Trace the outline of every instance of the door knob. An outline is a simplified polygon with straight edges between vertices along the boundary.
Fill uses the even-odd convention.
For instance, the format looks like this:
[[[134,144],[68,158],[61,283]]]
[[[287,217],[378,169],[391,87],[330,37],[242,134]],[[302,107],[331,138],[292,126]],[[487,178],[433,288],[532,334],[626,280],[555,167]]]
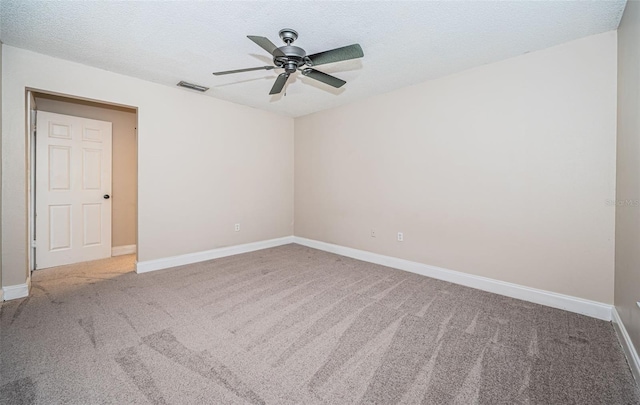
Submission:
[[[110,195],[106,194],[102,197],[105,199],[109,199],[110,197]]]

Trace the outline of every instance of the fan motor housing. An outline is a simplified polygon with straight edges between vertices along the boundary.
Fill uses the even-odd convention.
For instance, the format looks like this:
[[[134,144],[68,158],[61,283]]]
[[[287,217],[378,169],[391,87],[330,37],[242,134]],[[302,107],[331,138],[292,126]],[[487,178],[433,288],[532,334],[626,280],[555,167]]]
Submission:
[[[283,46],[278,49],[287,56],[286,57],[278,56],[274,57],[273,61],[276,66],[285,69],[288,73],[292,73],[296,71],[296,69],[306,64],[306,52],[301,48],[296,46],[288,45],[287,46]]]

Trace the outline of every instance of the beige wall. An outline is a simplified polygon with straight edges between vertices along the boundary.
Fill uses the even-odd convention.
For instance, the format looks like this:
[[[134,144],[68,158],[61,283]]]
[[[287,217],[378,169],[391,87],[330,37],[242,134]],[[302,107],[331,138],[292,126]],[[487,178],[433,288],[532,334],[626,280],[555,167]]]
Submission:
[[[291,235],[293,214],[293,119],[230,103],[177,88],[173,88],[54,58],[9,46],[3,46],[3,132],[2,145],[3,173],[2,196],[3,285],[23,284],[27,276],[27,217],[25,139],[25,88],[124,105],[138,107],[138,258],[143,261]],[[242,231],[234,233],[233,224],[240,222]]]
[[[608,32],[488,65],[295,120],[295,235],[601,302],[613,303],[614,219],[615,209],[606,202],[615,198],[616,93],[616,32]],[[404,232],[404,242],[396,242],[397,232]],[[369,236],[374,228],[377,237]]]
[[[114,106],[103,105],[53,96],[43,95],[36,97],[38,110],[111,122],[112,128],[112,247],[136,245],[136,182],[137,178],[136,145],[136,132],[137,120],[135,110]]]
[[[628,1],[618,32],[618,128],[617,151],[617,200],[619,205],[616,210],[615,292],[615,302],[616,308],[636,348],[640,348],[640,309],[635,305],[640,299],[640,209],[638,203],[640,199],[640,1]]]

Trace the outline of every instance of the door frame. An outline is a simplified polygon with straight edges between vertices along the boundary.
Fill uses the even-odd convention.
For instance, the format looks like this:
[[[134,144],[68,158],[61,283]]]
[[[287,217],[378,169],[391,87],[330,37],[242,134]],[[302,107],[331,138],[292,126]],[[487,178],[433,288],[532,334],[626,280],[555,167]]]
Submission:
[[[33,247],[33,241],[36,234],[35,225],[35,201],[37,197],[35,193],[35,171],[37,163],[35,158],[37,122],[33,122],[31,111],[32,107],[36,107],[34,93],[63,97],[73,100],[83,101],[132,109],[136,111],[136,137],[135,141],[136,171],[136,199],[135,210],[136,224],[135,229],[136,251],[135,253],[137,263],[139,255],[139,229],[138,231],[139,222],[139,139],[138,141],[139,110],[137,106],[133,106],[101,100],[94,99],[33,88],[25,88],[25,105],[26,135],[27,151],[26,155],[27,163],[27,186],[25,191],[27,202],[28,219],[27,220],[27,236],[26,245],[27,249],[28,281],[30,284],[31,274],[35,269],[36,265],[35,260],[35,247]],[[112,205],[112,215],[113,213],[113,203]]]
[[[35,249],[33,242],[35,239],[35,201],[36,195],[35,193],[36,179],[35,175],[36,171],[36,129],[37,125],[36,118],[36,107],[35,97],[31,91],[27,91],[26,99],[27,105],[26,119],[27,123],[26,127],[27,133],[27,145],[28,151],[27,156],[28,160],[27,169],[27,185],[28,201],[27,205],[29,214],[28,219],[28,238],[27,243],[29,280],[32,272],[35,270]]]

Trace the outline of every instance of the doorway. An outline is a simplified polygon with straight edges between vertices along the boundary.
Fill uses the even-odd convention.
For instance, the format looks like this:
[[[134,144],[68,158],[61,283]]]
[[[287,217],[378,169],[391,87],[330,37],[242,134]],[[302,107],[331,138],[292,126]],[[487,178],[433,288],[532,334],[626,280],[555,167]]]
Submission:
[[[29,97],[33,113],[29,115],[34,122],[31,143],[32,150],[30,208],[31,271],[116,256],[137,253],[137,109],[37,91],[31,91]]]

